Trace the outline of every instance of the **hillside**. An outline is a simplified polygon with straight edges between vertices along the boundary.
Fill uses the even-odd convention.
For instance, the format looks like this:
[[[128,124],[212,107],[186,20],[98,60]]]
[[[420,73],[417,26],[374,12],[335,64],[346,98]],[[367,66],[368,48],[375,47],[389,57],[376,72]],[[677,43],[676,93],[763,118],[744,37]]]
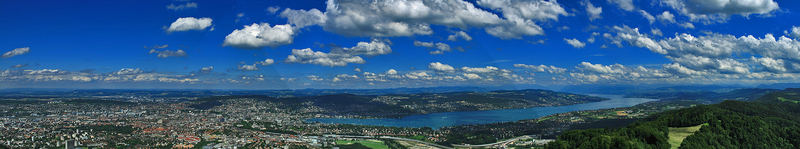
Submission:
[[[707,123],[700,128],[697,132],[685,138],[679,148],[793,148],[800,147],[800,105],[793,101],[800,101],[800,89],[787,89],[770,93],[750,102],[738,101],[726,101],[713,105],[706,105],[666,112],[655,115],[647,119],[622,128],[614,129],[594,129],[571,131],[560,135],[557,141],[548,144],[547,148],[555,149],[560,148],[670,148],[669,139],[670,127],[683,127],[696,126]]]
[[[288,108],[298,110],[306,108],[321,109],[318,114],[329,115],[342,115],[372,117],[396,117],[408,115],[442,112],[486,110],[524,108],[542,106],[557,106],[602,101],[608,99],[598,97],[542,90],[529,89],[531,90],[508,90],[485,92],[460,92],[438,93],[400,94],[378,95],[366,95],[340,94],[313,96],[276,98],[268,96],[220,96],[205,98],[190,107],[197,109],[206,110],[225,103],[219,101],[228,99],[247,98],[256,99],[267,102],[273,102],[284,105]]]

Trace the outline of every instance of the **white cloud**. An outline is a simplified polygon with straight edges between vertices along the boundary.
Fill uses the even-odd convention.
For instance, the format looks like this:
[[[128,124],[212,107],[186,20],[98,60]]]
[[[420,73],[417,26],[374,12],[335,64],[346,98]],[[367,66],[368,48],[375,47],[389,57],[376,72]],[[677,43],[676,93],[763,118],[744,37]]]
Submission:
[[[532,70],[536,72],[540,72],[557,73],[561,73],[566,72],[567,69],[553,66],[541,65],[535,65],[519,64],[515,64],[512,66],[520,68],[526,68]]]
[[[286,62],[291,63],[316,64],[326,66],[345,66],[349,63],[353,63],[362,64],[366,62],[364,59],[359,56],[350,55],[348,54],[326,53],[318,51],[314,51],[309,48],[304,49],[292,49],[292,55],[287,56]]]
[[[437,49],[428,53],[433,54],[443,54],[444,52],[448,52],[452,51],[451,47],[447,44],[439,42],[439,43],[428,42],[414,41],[414,45],[417,46],[430,48]]]
[[[668,11],[664,11],[664,12],[658,15],[657,17],[660,21],[668,23],[674,23],[676,22],[675,17],[673,14]]]
[[[434,33],[430,25],[439,25],[449,27],[465,29],[474,27],[483,28],[491,35],[504,39],[516,39],[525,36],[543,35],[543,29],[534,22],[553,20],[557,21],[559,16],[565,16],[569,14],[555,1],[536,0],[528,1],[507,1],[479,0],[476,4],[499,11],[504,18],[500,17],[494,13],[477,8],[471,2],[460,0],[425,1],[413,0],[379,1],[343,0],[333,1],[327,1],[325,13],[316,9],[306,10],[295,10],[287,9],[280,15],[287,18],[289,22],[299,28],[310,25],[321,25],[324,30],[342,35],[349,36],[387,37],[402,36],[427,35]]]
[[[345,66],[349,63],[355,63],[362,64],[366,62],[363,58],[357,55],[374,56],[388,54],[392,52],[389,41],[376,39],[374,39],[370,42],[359,42],[356,46],[347,48],[333,48],[330,53],[327,53],[318,51],[314,51],[309,48],[303,49],[292,49],[292,55],[287,56],[286,62],[292,63],[315,64],[326,66]]]
[[[359,77],[355,75],[344,74],[340,74],[336,76],[331,80],[334,82],[341,82],[339,81],[349,80],[358,79]]]
[[[389,44],[388,40],[383,40],[373,39],[372,41],[368,42],[358,42],[356,46],[348,48],[335,49],[331,52],[334,53],[345,53],[349,55],[363,55],[370,56],[383,55],[388,54],[392,52],[392,50]]]
[[[465,32],[464,31],[460,31],[453,34],[454,35],[449,35],[447,40],[452,41],[457,41],[459,37],[460,38],[466,41],[471,41],[472,39],[472,37]]]
[[[314,75],[311,75],[307,76],[308,79],[314,81],[323,81],[324,79],[318,76]]]
[[[582,62],[579,67],[580,68],[588,71],[605,74],[620,74],[626,72],[624,71],[625,67],[622,65],[618,64],[610,65],[594,64],[587,62]]]
[[[200,72],[206,73],[210,72],[214,70],[214,67],[212,66],[205,66],[207,67],[202,67],[200,70]]]
[[[601,18],[602,8],[603,7],[595,7],[592,3],[588,1],[584,1],[584,5],[586,5],[586,12],[589,17],[589,20],[592,21],[596,19],[597,19]]]
[[[466,78],[472,80],[479,79],[483,78],[480,75],[472,73],[464,73],[463,76],[466,77]]]
[[[644,10],[639,10],[640,14],[646,19],[647,19],[650,24],[654,23],[656,19],[655,17],[646,11]]]
[[[356,36],[371,36],[375,37],[398,36],[427,35],[433,33],[429,26],[432,24],[453,27],[465,28],[469,26],[474,26],[478,27],[496,24],[501,20],[498,16],[486,11],[481,10],[477,8],[471,3],[460,0],[424,1],[409,0],[387,1],[342,0],[340,1],[328,1],[325,14],[327,18],[323,26],[326,30],[345,35]]]
[[[245,25],[243,29],[239,29],[235,30],[225,37],[223,45],[226,46],[230,46],[247,49],[256,49],[266,47],[275,47],[288,44],[291,44],[296,33],[296,29],[290,25],[287,24],[283,25],[276,25],[271,27],[269,23],[265,23],[257,24],[255,23],[251,25]]]
[[[390,69],[386,71],[386,74],[391,75],[395,75],[399,73],[394,69]]]
[[[652,28],[651,31],[651,33],[652,35],[661,36],[663,35],[663,33],[660,29],[656,28]]]
[[[789,35],[797,39],[800,39],[800,27],[794,26],[791,29],[791,31]]]
[[[300,28],[307,26],[314,25],[324,24],[327,18],[322,12],[317,9],[303,10],[302,10],[285,9],[280,15],[280,16],[288,19],[288,23],[291,24],[295,25],[295,27]]]
[[[433,62],[429,64],[428,68],[437,71],[446,72],[450,72],[455,71],[454,67],[451,66],[446,64],[443,64],[439,62]]]
[[[419,71],[421,72],[410,72],[405,74],[404,77],[408,78],[409,79],[419,79],[428,80],[432,79],[430,75],[426,72],[425,72]]]
[[[631,28],[627,26],[619,27],[620,26],[615,26],[612,28],[616,31],[617,35],[613,36],[610,34],[605,34],[604,36],[611,39],[613,43],[619,46],[622,46],[622,42],[624,41],[635,46],[640,47],[645,47],[656,53],[665,54],[668,52],[663,49],[659,43],[646,35],[639,32],[638,28]]]
[[[175,22],[171,23],[167,30],[167,32],[176,32],[194,30],[203,30],[207,28],[212,25],[212,19],[207,17],[203,18],[187,17],[183,17],[185,18],[178,18]]]
[[[774,59],[767,57],[759,58],[751,57],[751,60],[755,62],[766,69],[767,70],[771,72],[786,72],[787,70],[785,63],[783,59]]]
[[[635,7],[633,3],[633,0],[608,0],[608,2],[616,5],[620,8],[627,11],[632,11],[636,8]]]
[[[245,64],[242,64],[238,66],[239,71],[240,70],[247,71],[254,71],[259,70],[259,67],[258,69],[257,64],[253,64],[249,65]]]
[[[1,57],[4,58],[8,58],[16,56],[25,54],[30,52],[30,48],[28,47],[25,47],[21,48],[17,48],[7,52],[3,53]]]
[[[188,3],[176,5],[174,4],[167,5],[166,8],[170,10],[177,11],[186,9],[191,8],[196,8],[198,7],[197,3],[193,2],[186,2]]]
[[[478,67],[462,67],[461,70],[465,72],[474,73],[490,73],[499,71],[502,70],[498,68],[493,66],[487,66],[482,68]]]
[[[693,24],[689,22],[684,22],[686,23],[682,23],[678,25],[684,28],[693,29],[695,28],[694,24]]]
[[[157,54],[157,57],[160,58],[177,57],[182,57],[187,55],[188,54],[184,51],[180,49],[178,50],[161,50],[151,49],[149,52],[149,54]]]
[[[568,13],[555,1],[531,0],[533,1],[513,1],[491,0],[481,0],[477,1],[479,5],[494,9],[499,9],[502,13],[505,20],[500,23],[496,26],[487,28],[485,29],[488,34],[504,39],[518,39],[524,36],[542,35],[544,32],[542,28],[534,22],[537,21],[544,21],[553,20],[557,21],[559,16],[568,15]]]
[[[582,48],[586,46],[586,44],[577,39],[565,39],[567,38],[563,39],[570,45],[576,48]]]
[[[779,9],[778,3],[772,0],[663,0],[661,3],[673,8],[681,14],[687,16],[694,21],[701,21],[705,23],[724,22],[732,15],[739,15],[747,17],[754,14],[765,16],[769,16],[773,12]]]
[[[280,10],[281,7],[277,6],[271,6],[267,8],[267,11],[273,14]]]
[[[269,65],[274,64],[274,60],[272,59],[266,59],[263,61],[256,62],[256,64],[261,64],[259,65],[265,66]]]

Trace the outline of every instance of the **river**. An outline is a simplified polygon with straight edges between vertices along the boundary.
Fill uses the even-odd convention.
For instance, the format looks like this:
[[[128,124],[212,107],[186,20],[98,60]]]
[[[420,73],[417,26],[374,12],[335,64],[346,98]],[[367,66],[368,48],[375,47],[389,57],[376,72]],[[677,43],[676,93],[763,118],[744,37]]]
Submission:
[[[407,127],[429,127],[436,129],[443,127],[473,124],[481,124],[516,121],[528,119],[534,119],[554,114],[571,112],[576,111],[592,110],[625,107],[630,107],[639,104],[652,101],[657,101],[656,99],[636,98],[624,98],[618,95],[592,95],[611,99],[603,101],[579,104],[560,106],[538,107],[519,109],[488,110],[484,111],[448,112],[413,115],[397,118],[360,119],[352,118],[320,118],[308,119],[311,122],[347,124],[382,126]]]

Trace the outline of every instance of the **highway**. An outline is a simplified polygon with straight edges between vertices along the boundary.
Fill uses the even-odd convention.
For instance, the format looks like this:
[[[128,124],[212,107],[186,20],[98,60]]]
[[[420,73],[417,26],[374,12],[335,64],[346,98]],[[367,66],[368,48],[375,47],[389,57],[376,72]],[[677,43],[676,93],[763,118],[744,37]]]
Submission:
[[[453,148],[433,143],[417,140],[413,139],[403,138],[387,136],[382,136],[379,138],[388,139],[399,140],[404,141],[408,141],[420,143],[435,147],[441,148],[444,149],[453,149]]]
[[[533,137],[526,135],[524,136],[522,136],[510,139],[493,143],[477,145],[471,145],[467,144],[461,145],[453,145],[453,146],[461,148],[488,148],[493,146],[502,144],[504,145],[508,143],[522,139],[529,139]]]

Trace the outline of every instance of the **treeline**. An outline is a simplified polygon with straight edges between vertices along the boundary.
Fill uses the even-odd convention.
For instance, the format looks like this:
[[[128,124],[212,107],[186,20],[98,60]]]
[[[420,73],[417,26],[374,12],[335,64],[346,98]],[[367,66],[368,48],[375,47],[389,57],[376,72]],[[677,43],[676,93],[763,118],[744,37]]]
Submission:
[[[647,119],[637,122],[626,127],[615,129],[593,129],[570,131],[559,136],[557,141],[548,144],[546,148],[555,149],[578,148],[670,148],[668,141],[668,127],[685,127],[708,123],[708,124],[682,141],[681,148],[800,148],[800,104],[789,102],[800,98],[800,89],[787,89],[787,90],[770,93],[752,102],[734,101],[725,101],[715,105],[706,105],[666,112],[654,115]]]

